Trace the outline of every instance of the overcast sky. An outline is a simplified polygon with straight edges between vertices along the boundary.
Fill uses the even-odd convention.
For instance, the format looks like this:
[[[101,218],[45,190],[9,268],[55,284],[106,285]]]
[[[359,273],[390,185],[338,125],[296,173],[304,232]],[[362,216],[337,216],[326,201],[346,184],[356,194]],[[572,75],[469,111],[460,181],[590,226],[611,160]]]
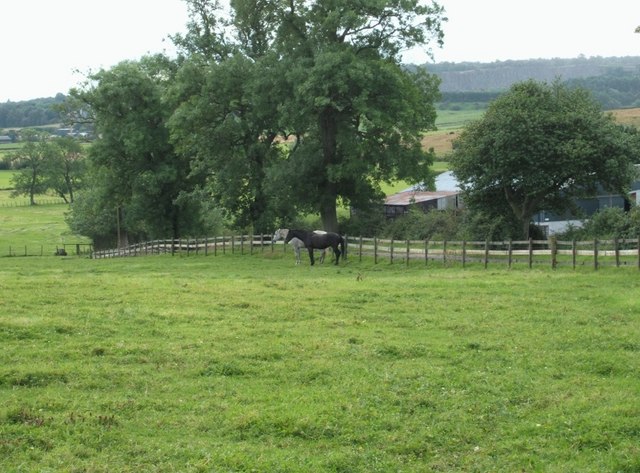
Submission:
[[[187,20],[186,4],[181,0],[13,0],[0,4],[0,102],[25,100],[65,93],[80,82],[88,71],[111,67],[124,59],[138,59],[144,54],[166,51],[171,52],[171,42],[165,38],[170,34],[183,31]],[[603,3],[592,0],[441,0],[449,20],[445,25],[445,46],[441,49],[434,46],[435,62],[456,62],[469,61],[492,62],[498,60],[590,56],[640,56],[640,35],[633,32],[640,23],[640,0],[609,0]],[[415,51],[405,57],[408,62],[421,64],[431,61],[423,51]]]

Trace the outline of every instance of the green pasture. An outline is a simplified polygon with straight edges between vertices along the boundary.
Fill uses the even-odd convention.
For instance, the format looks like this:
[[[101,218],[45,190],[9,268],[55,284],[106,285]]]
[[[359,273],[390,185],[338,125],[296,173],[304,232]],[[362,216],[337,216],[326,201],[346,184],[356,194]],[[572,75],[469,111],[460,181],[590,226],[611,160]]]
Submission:
[[[11,188],[12,187],[11,182],[11,178],[14,172],[15,171],[4,170],[0,170],[0,191],[3,191]],[[0,197],[4,200],[5,196]],[[0,155],[0,159],[2,158]]]
[[[461,110],[457,111],[451,110],[438,110],[437,112],[436,125],[439,130],[448,130],[448,131],[460,129],[467,125],[469,122],[481,119],[485,111],[484,109],[480,109],[476,110]]]
[[[640,472],[640,309],[638,269],[576,270],[488,270],[378,264],[353,258],[343,265],[294,266],[293,255],[279,247],[250,255],[162,256],[99,260],[71,257],[0,258],[0,471],[136,472],[140,471],[223,472],[414,472],[441,471]]]
[[[24,205],[18,206],[4,203],[1,196],[9,191],[0,191],[0,254],[0,258],[11,255],[49,255],[54,253],[57,248],[63,248],[65,244],[72,245],[68,248],[75,252],[75,243],[89,244],[89,240],[85,237],[75,235],[71,232],[64,219],[64,214],[70,208],[64,204],[48,204],[32,206]],[[82,250],[87,249],[83,245]]]

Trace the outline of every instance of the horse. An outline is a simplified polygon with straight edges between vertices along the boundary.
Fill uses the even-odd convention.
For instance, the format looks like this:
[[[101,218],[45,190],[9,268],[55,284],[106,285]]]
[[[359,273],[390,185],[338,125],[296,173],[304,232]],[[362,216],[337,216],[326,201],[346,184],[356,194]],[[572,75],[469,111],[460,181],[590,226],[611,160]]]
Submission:
[[[298,238],[294,237],[289,242],[293,247],[296,259],[296,265],[299,265],[301,263],[300,250],[305,247],[304,242]],[[272,238],[272,243],[282,240],[286,239],[289,229],[277,229]],[[320,263],[323,263],[325,258],[326,253],[326,249],[322,251],[319,259]],[[313,232],[319,234],[323,234],[327,232],[319,230]]]
[[[295,230],[289,229],[285,241],[286,244],[294,238],[297,238],[302,241],[309,252],[310,261],[311,265],[315,265],[313,249],[325,249],[331,247],[333,250],[335,257],[335,264],[338,266],[340,255],[345,253],[345,242],[343,237],[336,233],[329,232],[321,233],[311,232],[304,230]]]

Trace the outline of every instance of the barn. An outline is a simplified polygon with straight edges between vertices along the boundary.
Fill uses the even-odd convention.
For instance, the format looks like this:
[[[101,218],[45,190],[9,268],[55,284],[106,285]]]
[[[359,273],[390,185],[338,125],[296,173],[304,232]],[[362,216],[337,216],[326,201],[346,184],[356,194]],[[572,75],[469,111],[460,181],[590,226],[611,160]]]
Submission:
[[[412,208],[418,208],[426,212],[433,210],[437,210],[456,209],[461,208],[462,204],[458,191],[430,191],[408,190],[386,197],[384,205],[384,213],[387,218],[394,218],[402,215],[406,213]]]

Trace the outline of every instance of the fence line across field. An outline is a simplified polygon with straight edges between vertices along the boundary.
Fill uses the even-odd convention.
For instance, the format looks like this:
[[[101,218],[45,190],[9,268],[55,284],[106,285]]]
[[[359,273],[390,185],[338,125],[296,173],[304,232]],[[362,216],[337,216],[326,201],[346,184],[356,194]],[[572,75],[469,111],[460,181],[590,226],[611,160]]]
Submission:
[[[538,265],[565,266],[593,266],[595,270],[604,265],[619,266],[637,266],[640,270],[640,239],[624,239],[581,241],[564,241],[553,238],[545,240],[472,241],[422,240],[397,240],[372,237],[346,237],[346,256],[361,260],[365,257],[372,258],[376,264],[386,260],[390,263],[400,262],[406,264],[421,261],[426,265],[439,261],[443,266],[458,264],[464,266],[470,263],[481,263],[486,267],[490,264],[500,264],[510,267],[516,264]],[[272,243],[270,235],[232,235],[197,239],[157,240],[131,245],[125,248],[92,252],[92,258],[103,258],[160,254],[200,254],[209,255],[264,252],[268,247],[272,253],[279,246],[286,252],[287,245],[280,242]]]

